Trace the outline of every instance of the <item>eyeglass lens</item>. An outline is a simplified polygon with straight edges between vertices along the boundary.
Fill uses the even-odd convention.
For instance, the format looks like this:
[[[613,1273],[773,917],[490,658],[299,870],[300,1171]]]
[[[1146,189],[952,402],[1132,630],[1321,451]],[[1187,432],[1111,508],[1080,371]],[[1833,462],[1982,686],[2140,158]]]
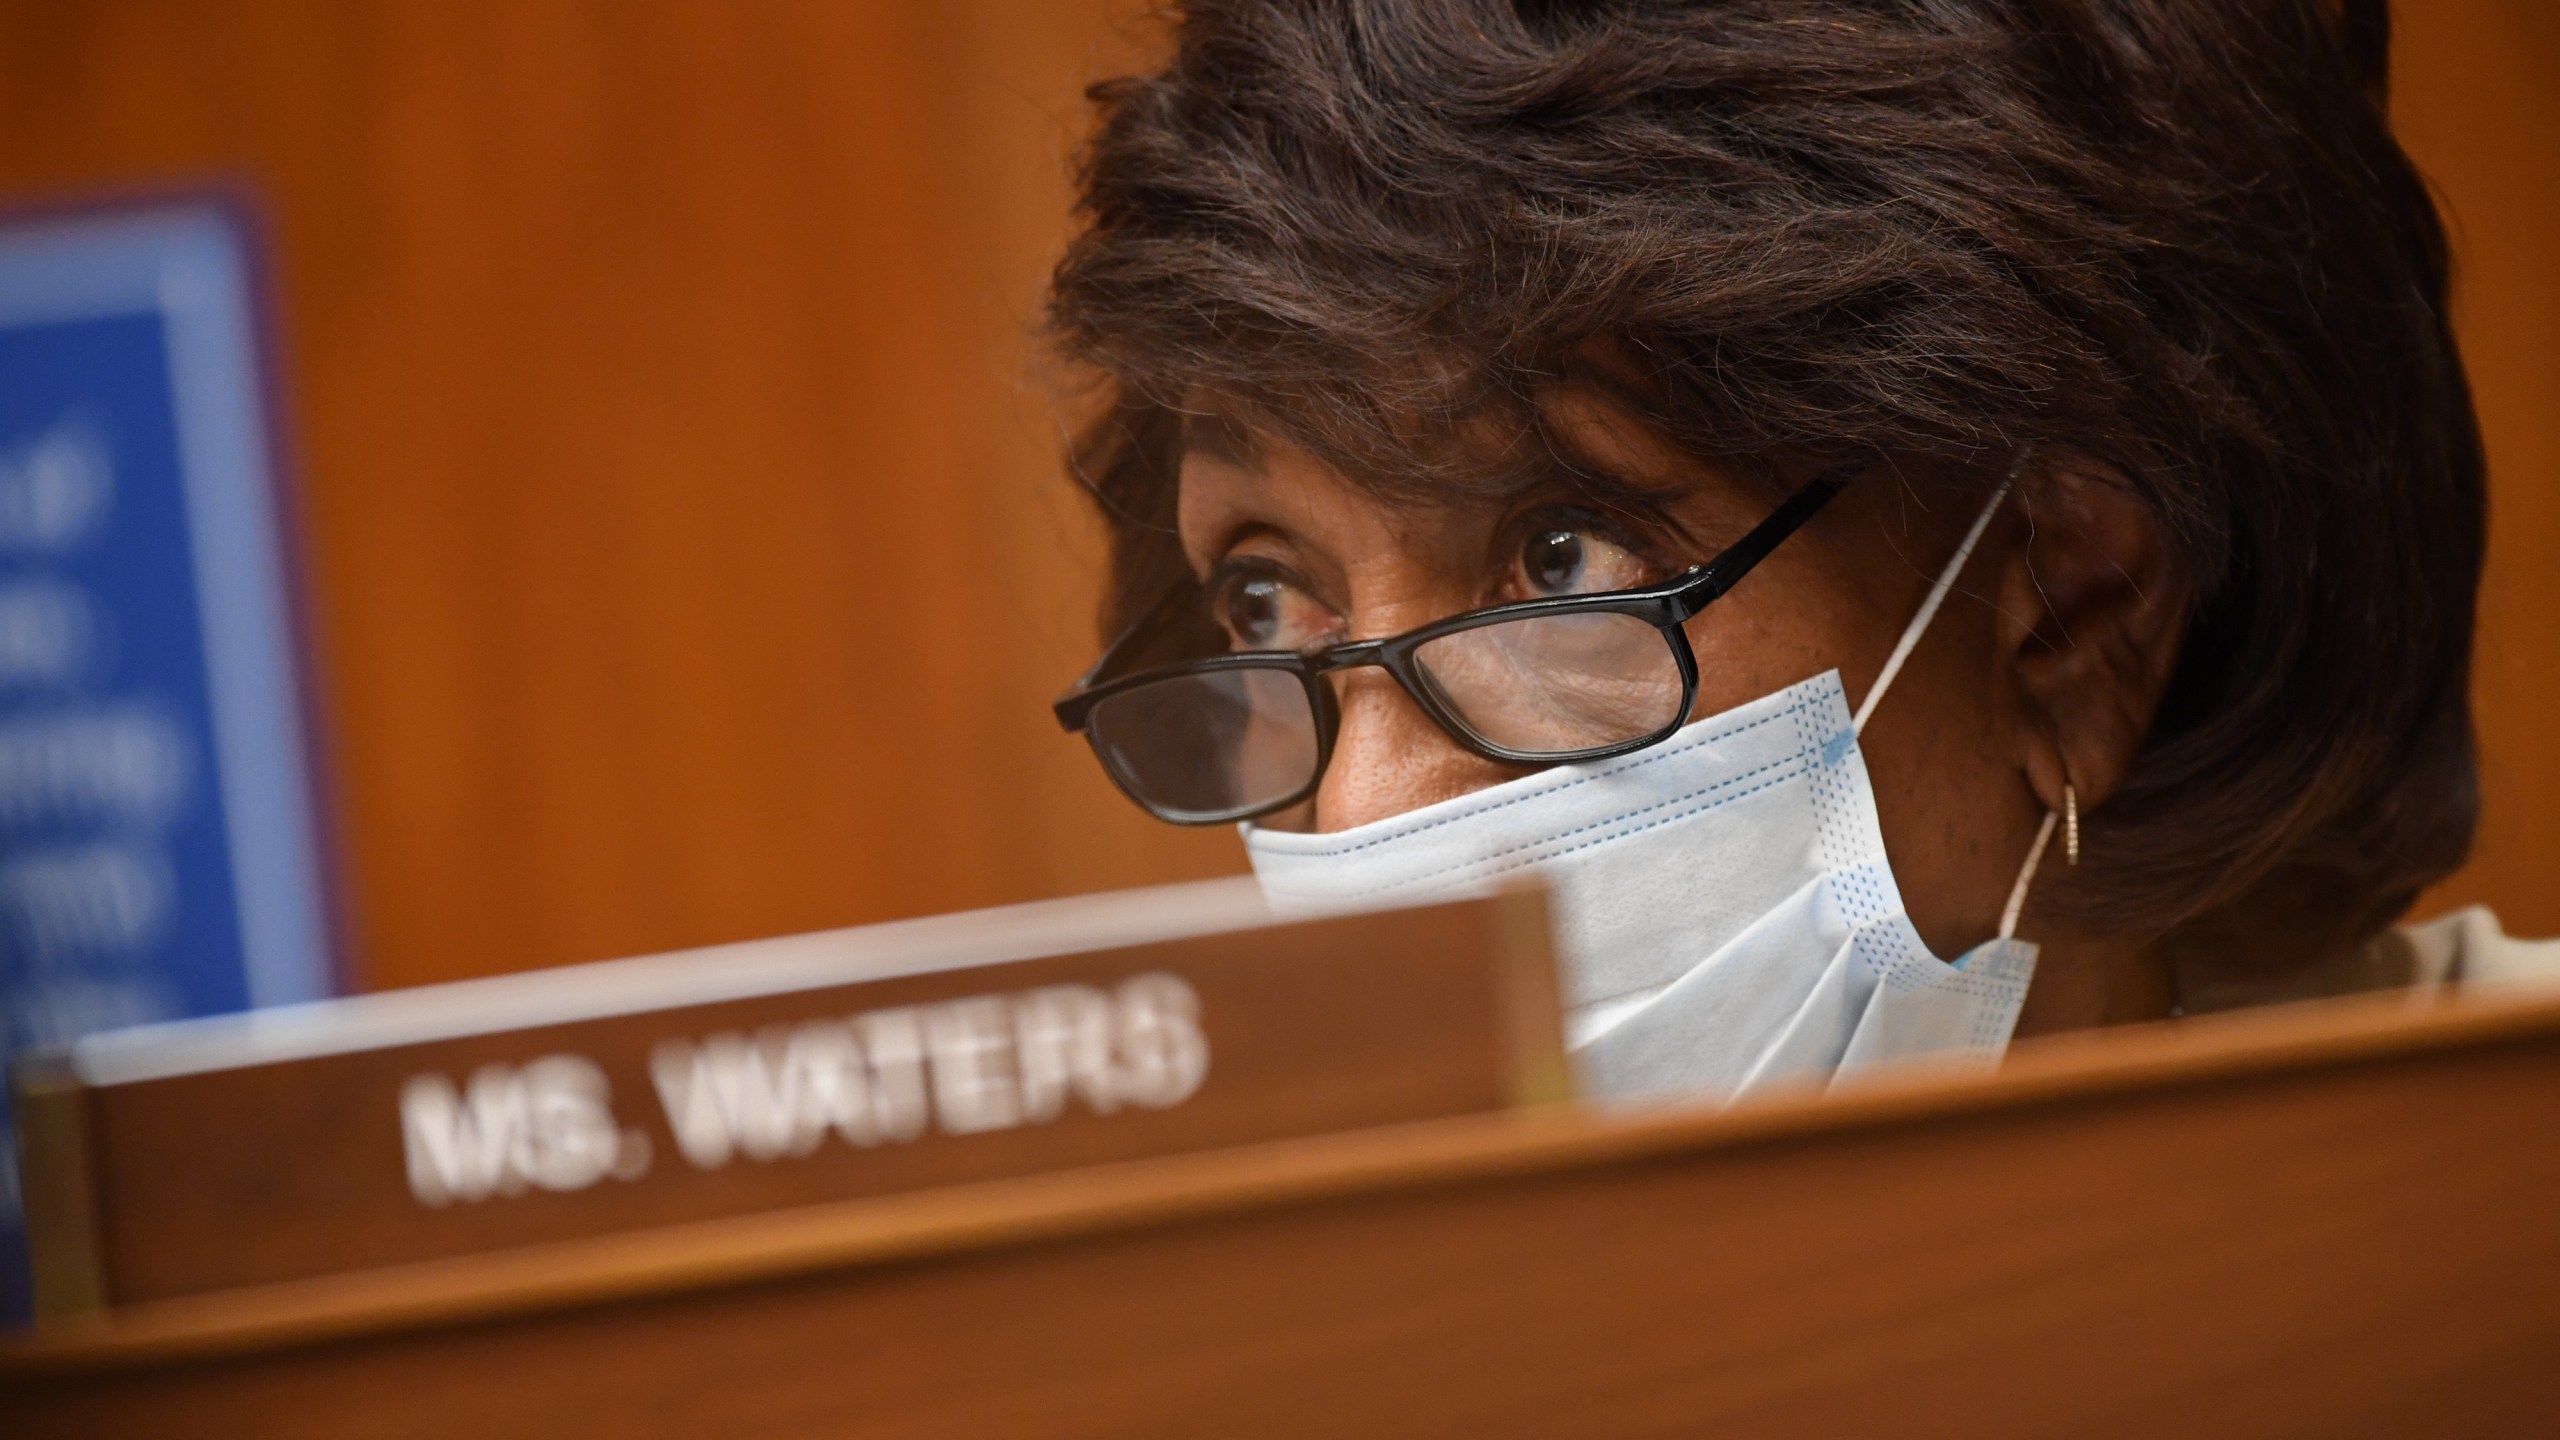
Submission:
[[[1305,689],[1292,673],[1270,669],[1237,669],[1176,676],[1103,699],[1088,719],[1088,733],[1103,762],[1134,798],[1166,818],[1179,821],[1212,819],[1273,804],[1303,789],[1315,775],[1319,753],[1317,720]]]
[[[1414,654],[1416,669],[1437,700],[1481,741],[1517,755],[1563,755],[1602,749],[1667,731],[1681,720],[1684,678],[1665,632],[1636,616],[1603,612],[1537,617],[1469,628],[1425,642]],[[1320,748],[1316,714],[1299,680],[1286,670],[1243,668],[1174,676],[1104,699],[1088,719],[1089,734],[1107,767],[1134,797],[1169,820],[1215,819],[1275,804],[1301,791],[1315,776]]]
[[[1627,614],[1587,612],[1516,620],[1463,630],[1428,641],[1415,650],[1414,661],[1450,709],[1482,740],[1514,753],[1562,755],[1624,743],[1663,731],[1679,721],[1685,686],[1678,661],[1663,632],[1649,621]]]

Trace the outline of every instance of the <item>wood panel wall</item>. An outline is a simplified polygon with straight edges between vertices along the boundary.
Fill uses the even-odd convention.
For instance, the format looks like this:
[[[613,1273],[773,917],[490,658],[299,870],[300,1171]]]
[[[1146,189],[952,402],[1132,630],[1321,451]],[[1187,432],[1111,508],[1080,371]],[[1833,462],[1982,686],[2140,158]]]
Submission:
[[[2420,902],[2421,913],[2488,902],[2516,934],[2560,936],[2560,663],[2560,241],[2560,49],[2560,8],[2545,0],[2399,0],[2393,111],[2405,143],[2436,186],[2456,243],[2456,315],[2490,455],[2491,549],[2483,590],[2474,687],[2485,805],[2473,861],[2465,871]]]
[[[383,987],[1237,869],[1233,838],[1158,828],[1121,804],[1044,709],[1088,656],[1095,532],[1056,474],[1048,396],[1026,374],[1026,336],[1044,263],[1060,238],[1080,85],[1144,50],[1123,0],[220,0],[0,0],[0,199],[216,180],[249,188],[271,217],[292,422],[363,984]],[[2560,495],[2560,325],[2548,238],[2560,216],[2560,23],[2541,0],[2427,0],[2404,17],[2399,113],[2462,228],[2465,326],[2495,456],[2499,531],[2479,681],[2493,800],[2478,863],[2432,903],[2489,898],[2525,930],[2560,932],[2560,751],[2541,740],[2560,616]]]

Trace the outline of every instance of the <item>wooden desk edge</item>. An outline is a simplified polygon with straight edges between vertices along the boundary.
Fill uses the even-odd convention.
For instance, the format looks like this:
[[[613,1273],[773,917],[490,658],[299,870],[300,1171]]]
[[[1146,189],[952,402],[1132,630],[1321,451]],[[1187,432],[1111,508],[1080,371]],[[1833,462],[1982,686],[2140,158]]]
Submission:
[[[1961,1075],[1920,1071],[1723,1110],[1600,1111],[1549,1106],[1119,1164],[728,1219],[139,1305],[0,1343],[0,1380],[293,1346],[885,1263],[1374,1192],[1495,1179],[2048,1106],[2560,1036],[2560,996],[2496,997],[2427,1005],[2396,995],[2347,999],[2059,1039],[2023,1048],[1998,1073]]]

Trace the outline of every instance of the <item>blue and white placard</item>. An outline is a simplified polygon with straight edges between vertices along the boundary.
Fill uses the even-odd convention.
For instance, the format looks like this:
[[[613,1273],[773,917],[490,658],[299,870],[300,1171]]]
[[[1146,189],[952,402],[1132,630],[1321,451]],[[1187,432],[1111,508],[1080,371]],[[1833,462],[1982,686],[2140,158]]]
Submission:
[[[0,1060],[98,1029],[317,998],[334,987],[329,912],[267,395],[264,391],[249,233],[226,205],[172,203],[35,216],[0,226]],[[26,1314],[25,1261],[13,1136],[0,1161],[0,1316]]]

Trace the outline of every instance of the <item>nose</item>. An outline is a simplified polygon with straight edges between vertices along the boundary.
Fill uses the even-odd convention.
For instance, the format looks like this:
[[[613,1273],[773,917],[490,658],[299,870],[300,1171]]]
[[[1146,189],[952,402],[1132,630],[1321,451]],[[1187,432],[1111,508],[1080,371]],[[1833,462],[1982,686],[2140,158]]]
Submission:
[[[1332,757],[1315,797],[1313,828],[1324,832],[1345,830],[1480,789],[1525,772],[1473,755],[1447,734],[1383,670],[1365,668],[1341,673],[1335,679],[1340,716]]]

